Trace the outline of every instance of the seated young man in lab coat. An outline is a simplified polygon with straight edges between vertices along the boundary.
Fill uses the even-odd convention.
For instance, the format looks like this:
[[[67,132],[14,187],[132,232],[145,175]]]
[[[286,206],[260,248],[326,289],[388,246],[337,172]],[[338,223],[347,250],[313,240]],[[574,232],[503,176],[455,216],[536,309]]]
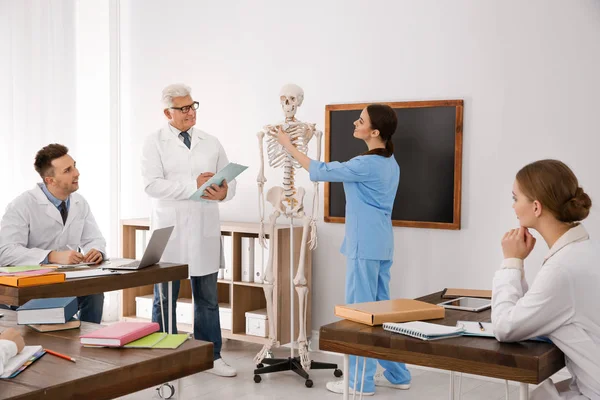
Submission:
[[[33,165],[44,181],[30,190],[23,193],[9,204],[0,223],[0,266],[15,265],[55,264],[100,263],[104,258],[106,243],[91,212],[89,205],[83,197],[76,193],[80,174],[73,159],[68,153],[68,148],[59,144],[51,144],[38,151]],[[90,295],[78,297],[79,316],[82,321],[101,323],[104,293]]]
[[[9,359],[10,359],[22,351],[25,345],[24,341],[22,337],[18,331],[12,328],[9,328],[0,333],[0,375],[2,375],[4,371],[4,368]]]
[[[524,340],[538,336],[548,336],[565,355],[565,361],[572,378],[556,384],[549,378],[533,391],[530,400],[575,400],[600,399],[600,314],[597,310],[599,301],[600,271],[597,264],[600,257],[600,247],[596,241],[591,240],[581,221],[588,216],[592,203],[590,198],[579,185],[578,180],[569,167],[557,160],[540,160],[525,166],[517,173],[513,188],[513,207],[521,227],[507,232],[502,239],[503,258],[502,269],[496,272],[493,282],[492,309],[492,321],[496,338],[501,341],[511,342]],[[528,257],[536,242],[529,229],[533,229],[544,239],[549,249],[530,289],[524,278],[524,259]]]

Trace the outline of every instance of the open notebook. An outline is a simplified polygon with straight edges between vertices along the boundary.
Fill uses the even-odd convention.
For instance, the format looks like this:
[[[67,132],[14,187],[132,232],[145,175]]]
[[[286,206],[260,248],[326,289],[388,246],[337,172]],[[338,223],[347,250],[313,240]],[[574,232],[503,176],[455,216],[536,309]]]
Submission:
[[[36,346],[25,346],[21,352],[15,356],[8,360],[7,364],[5,365],[3,374],[0,377],[1,379],[9,378],[13,378],[30,365],[42,356],[46,352],[42,347],[38,345]]]
[[[419,321],[410,321],[412,322],[400,323],[383,323],[383,329],[385,330],[413,337],[424,340],[434,340],[460,336],[464,333],[464,328],[461,326],[457,327],[447,326],[436,324]]]

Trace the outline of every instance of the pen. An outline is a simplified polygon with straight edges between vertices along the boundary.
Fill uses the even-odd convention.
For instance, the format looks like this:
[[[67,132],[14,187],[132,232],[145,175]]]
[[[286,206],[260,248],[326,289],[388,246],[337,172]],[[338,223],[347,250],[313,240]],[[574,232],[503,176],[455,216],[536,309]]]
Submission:
[[[46,352],[55,356],[74,362],[76,362],[75,358],[70,357],[54,351],[47,349],[45,349]]]
[[[485,331],[485,329],[482,324],[483,323],[479,322],[478,323],[480,327],[481,332],[482,331]]]

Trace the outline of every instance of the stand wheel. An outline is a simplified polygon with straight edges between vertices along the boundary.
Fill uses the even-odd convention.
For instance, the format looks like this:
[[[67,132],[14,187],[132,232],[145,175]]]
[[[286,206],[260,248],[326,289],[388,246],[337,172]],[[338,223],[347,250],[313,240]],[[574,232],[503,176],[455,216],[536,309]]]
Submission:
[[[311,379],[307,379],[305,382],[305,386],[308,388],[311,388],[313,385],[313,381]]]
[[[262,379],[260,375],[254,375],[254,382],[256,383],[260,383]]]
[[[156,389],[160,398],[169,399],[173,397],[175,393],[175,389],[174,386],[169,383],[165,383],[157,388]]]
[[[270,350],[269,350],[266,355],[266,358],[274,358],[274,355],[272,351]]]
[[[264,366],[264,364],[262,363],[260,363],[256,365],[256,368],[263,368]]]
[[[335,369],[334,372],[334,376],[339,378],[340,377],[344,374],[343,373],[340,369]]]

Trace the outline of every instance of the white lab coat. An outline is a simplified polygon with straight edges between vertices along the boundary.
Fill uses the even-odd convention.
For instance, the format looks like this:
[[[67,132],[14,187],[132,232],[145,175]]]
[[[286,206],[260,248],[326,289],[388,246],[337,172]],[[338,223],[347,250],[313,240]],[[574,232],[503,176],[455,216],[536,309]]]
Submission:
[[[68,250],[68,246],[73,248],[80,247],[85,255],[90,249],[96,249],[106,255],[106,243],[85,199],[77,193],[71,193],[68,217],[64,225],[59,210],[50,201],[40,187],[36,185],[33,189],[22,194],[9,204],[0,224],[0,265],[33,265],[41,263],[52,250]]]
[[[13,342],[8,340],[0,339],[0,375],[4,374],[4,367],[9,360],[17,354],[17,345]]]
[[[553,245],[545,259],[542,267],[529,290],[522,276],[522,260],[512,258],[504,260],[502,269],[496,272],[493,282],[492,309],[492,321],[496,338],[501,341],[519,341],[538,336],[548,336],[565,354],[566,365],[573,378],[570,391],[558,394],[549,381],[532,393],[532,399],[600,399],[600,315],[598,311],[600,280],[600,246],[591,240],[582,224],[570,229]],[[553,396],[548,393],[554,391]]]
[[[195,128],[189,130],[191,138],[191,149],[187,148],[174,131],[168,125],[147,137],[142,154],[142,173],[146,193],[150,196],[152,202],[151,229],[175,226],[161,261],[188,264],[190,276],[204,276],[217,272],[221,262],[220,222],[218,202],[206,202],[189,200],[190,196],[197,190],[196,177],[204,172],[216,172],[226,166],[229,162],[222,146],[217,138]],[[229,188],[225,202],[234,196],[236,184],[235,180],[228,183]]]

